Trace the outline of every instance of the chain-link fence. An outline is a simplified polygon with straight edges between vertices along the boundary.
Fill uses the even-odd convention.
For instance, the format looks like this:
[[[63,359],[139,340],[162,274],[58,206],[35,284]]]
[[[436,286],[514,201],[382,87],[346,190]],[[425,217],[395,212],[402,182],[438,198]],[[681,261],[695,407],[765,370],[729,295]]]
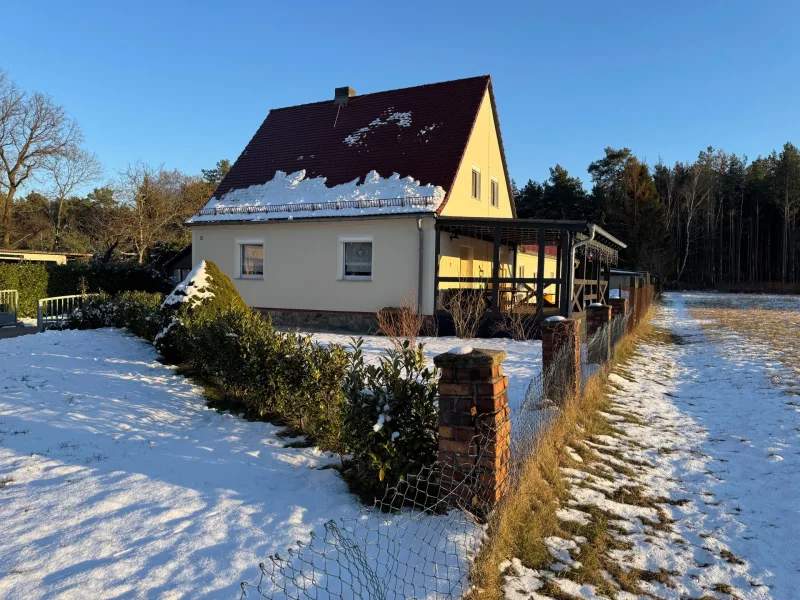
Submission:
[[[513,488],[522,466],[535,450],[536,441],[573,389],[565,374],[576,357],[576,349],[567,345],[550,357],[548,369],[531,379],[523,403],[512,417],[492,413],[479,415],[480,423],[475,423],[476,434],[470,441],[470,459],[438,462],[396,487],[391,488],[370,507],[362,507],[356,517],[327,522],[321,535],[311,534],[311,540],[271,556],[260,567],[258,581],[243,582],[241,597],[296,600],[361,599],[391,600],[405,598],[448,599],[459,598],[469,590],[469,570],[486,530],[485,523],[503,490]],[[588,358],[598,356],[594,345],[600,346],[611,337],[617,343],[628,321],[626,316],[618,318],[581,344],[582,370],[590,365]],[[510,430],[510,452],[498,452],[498,442]],[[498,486],[497,473],[503,474]]]

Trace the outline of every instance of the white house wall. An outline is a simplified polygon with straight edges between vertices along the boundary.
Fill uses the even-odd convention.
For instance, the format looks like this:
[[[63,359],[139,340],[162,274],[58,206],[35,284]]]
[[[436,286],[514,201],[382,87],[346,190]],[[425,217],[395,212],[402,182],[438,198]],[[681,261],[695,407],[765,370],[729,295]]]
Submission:
[[[211,260],[231,278],[247,304],[254,307],[273,309],[337,311],[371,313],[388,306],[399,306],[404,298],[416,297],[419,278],[419,263],[417,218],[379,218],[371,220],[337,220],[313,222],[302,220],[269,223],[195,226],[192,231],[192,261]],[[372,281],[341,280],[339,244],[342,236],[372,236],[373,247]],[[241,241],[253,242],[262,240],[264,245],[264,279],[243,279],[237,276],[239,245]],[[423,313],[433,314],[434,219],[423,217],[424,246]]]

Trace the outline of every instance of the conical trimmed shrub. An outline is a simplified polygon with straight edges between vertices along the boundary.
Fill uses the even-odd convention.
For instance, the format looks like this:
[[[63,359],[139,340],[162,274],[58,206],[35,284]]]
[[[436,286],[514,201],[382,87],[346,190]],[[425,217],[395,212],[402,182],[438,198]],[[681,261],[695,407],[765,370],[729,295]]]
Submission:
[[[187,330],[191,326],[214,318],[223,311],[234,309],[245,309],[246,305],[230,278],[219,270],[215,263],[208,261],[201,261],[187,276],[165,299],[161,308],[161,318],[164,325],[154,340],[155,348],[168,360],[175,363],[183,361],[181,340],[185,338]]]

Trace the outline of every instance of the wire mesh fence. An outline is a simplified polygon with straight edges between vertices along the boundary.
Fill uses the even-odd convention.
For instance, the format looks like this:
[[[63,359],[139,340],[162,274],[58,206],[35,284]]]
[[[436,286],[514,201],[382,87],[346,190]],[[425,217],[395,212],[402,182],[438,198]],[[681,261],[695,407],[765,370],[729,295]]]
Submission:
[[[454,455],[438,462],[391,488],[371,506],[362,506],[356,516],[326,523],[320,535],[312,533],[309,540],[272,555],[261,565],[257,580],[241,583],[241,598],[262,598],[278,600],[378,599],[423,598],[435,600],[459,598],[468,592],[470,567],[485,534],[487,518],[502,502],[503,491],[513,488],[525,462],[535,450],[537,440],[575,388],[564,374],[576,359],[576,348],[567,344],[549,358],[548,368],[530,380],[524,400],[513,416],[506,410],[479,414],[474,423],[475,433],[469,441],[469,457]],[[580,340],[582,368],[597,356],[604,339],[619,340],[627,322],[628,315],[616,319],[589,339]]]

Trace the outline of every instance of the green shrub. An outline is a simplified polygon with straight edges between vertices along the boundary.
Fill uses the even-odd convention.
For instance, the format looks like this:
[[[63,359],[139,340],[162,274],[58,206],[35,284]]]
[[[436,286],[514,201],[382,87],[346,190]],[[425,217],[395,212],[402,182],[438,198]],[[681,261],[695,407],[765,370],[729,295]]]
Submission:
[[[38,300],[47,296],[49,273],[46,266],[42,263],[28,262],[20,263],[0,263],[0,289],[16,289],[19,293],[19,304],[18,309],[20,317],[36,317]]]
[[[180,350],[186,361],[194,370],[217,381],[224,390],[226,396],[254,416],[273,418],[290,425],[298,432],[306,435],[324,450],[343,453],[342,426],[343,385],[349,365],[348,353],[339,345],[323,346],[313,343],[311,336],[303,336],[295,332],[277,332],[267,318],[248,308],[236,308],[217,313],[216,317],[199,319],[194,315],[189,316],[180,343]]]
[[[436,462],[438,445],[438,422],[436,370],[426,369],[422,343],[415,349],[406,341],[400,350],[390,349],[377,365],[365,365],[361,349],[362,340],[355,341],[355,352],[350,355],[349,373],[345,385],[347,399],[344,412],[345,435],[352,458],[351,478],[360,492],[380,496],[387,486],[393,486]]]
[[[158,293],[134,292],[124,292],[114,298],[105,293],[85,300],[82,308],[75,310],[66,327],[76,329],[94,329],[104,327],[113,327],[126,328],[136,335],[151,342],[161,328],[160,307],[163,295]]]
[[[187,343],[189,329],[200,326],[216,317],[223,311],[247,308],[230,278],[226,275],[211,261],[202,261],[189,274],[185,280],[176,286],[163,302],[160,317],[163,327],[154,338],[155,346],[165,359],[175,363],[181,362],[189,356],[182,346]]]
[[[172,286],[165,274],[149,265],[125,262],[105,262],[95,260],[87,262],[76,262],[63,265],[51,265],[47,267],[48,273],[47,296],[56,296],[77,294],[85,291],[91,293],[104,292],[114,296],[126,291],[141,291],[155,293],[167,293]]]

